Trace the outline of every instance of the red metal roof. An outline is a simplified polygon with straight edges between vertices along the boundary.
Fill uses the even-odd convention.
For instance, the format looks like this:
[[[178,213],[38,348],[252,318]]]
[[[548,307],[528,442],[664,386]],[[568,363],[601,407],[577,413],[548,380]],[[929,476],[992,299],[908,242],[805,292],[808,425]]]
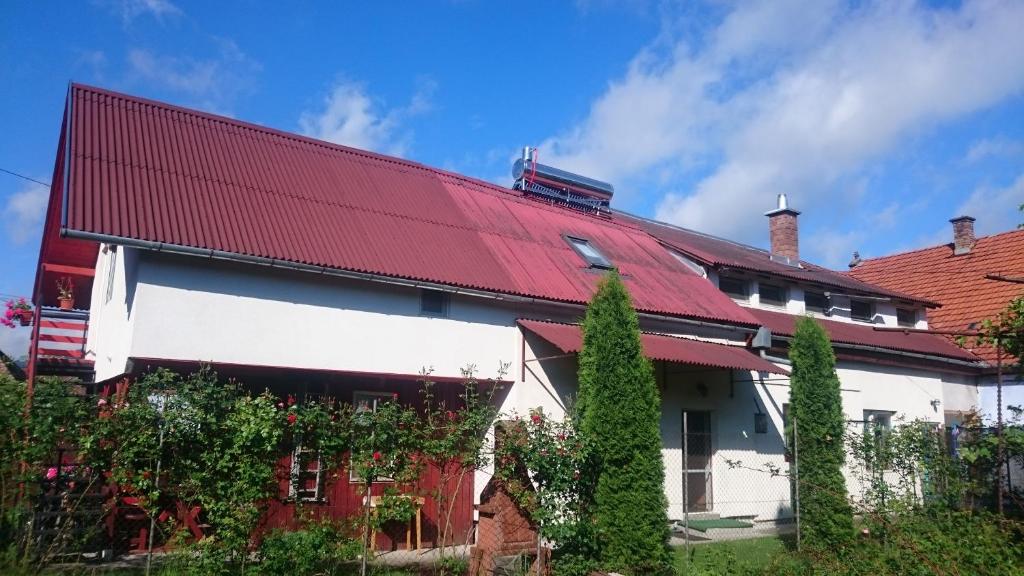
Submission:
[[[787,371],[741,347],[713,343],[678,337],[649,333],[641,333],[641,342],[645,356],[652,359],[719,368],[762,371],[779,374],[788,374]],[[582,349],[582,331],[579,325],[524,319],[519,319],[518,324],[551,343],[564,353],[576,353]]]
[[[943,338],[932,334],[907,332],[877,331],[868,325],[823,319],[818,319],[833,343],[861,345],[944,357],[970,361],[979,361],[978,357]],[[761,324],[771,330],[773,335],[792,336],[798,316],[779,312],[751,308],[749,310]]]
[[[66,227],[72,230],[213,250],[572,303],[588,302],[601,275],[587,265],[562,238],[567,234],[588,239],[619,268],[639,311],[754,325],[754,318],[707,282],[675,261],[655,239],[636,227],[539,203],[511,190],[414,163],[294,135],[230,119],[80,85],[71,86],[71,169]]]
[[[932,329],[966,331],[970,325],[995,316],[1015,298],[1024,295],[1024,285],[989,279],[985,275],[1024,276],[1024,229],[979,238],[968,254],[954,255],[952,243],[889,256],[865,260],[849,272],[852,277],[940,302],[942,307],[928,312],[928,326]],[[993,364],[996,359],[995,349],[989,346],[980,346],[972,350]]]
[[[874,285],[835,271],[804,261],[797,267],[771,260],[768,251],[706,234],[618,212],[615,219],[636,224],[669,246],[700,261],[716,267],[733,268],[748,271],[765,273],[789,279],[837,289],[857,294],[881,295],[931,305],[937,304],[917,294],[894,290],[890,287]]]

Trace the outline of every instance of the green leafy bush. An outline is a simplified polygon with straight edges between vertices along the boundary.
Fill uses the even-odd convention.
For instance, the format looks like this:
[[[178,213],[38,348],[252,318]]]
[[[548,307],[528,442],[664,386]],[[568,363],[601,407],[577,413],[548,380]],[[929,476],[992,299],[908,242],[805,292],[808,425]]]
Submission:
[[[327,576],[351,572],[351,564],[361,552],[361,543],[358,538],[354,538],[350,530],[341,524],[328,522],[311,522],[299,530],[289,531],[275,530],[264,538],[259,551],[260,560],[255,573],[270,576],[278,576],[284,574],[315,574]]]
[[[602,569],[636,572],[657,572],[666,570],[671,563],[668,547],[669,527],[667,519],[660,428],[660,401],[651,364],[642,353],[638,319],[627,290],[614,269],[602,280],[588,308],[583,327],[583,346],[579,358],[579,395],[578,408],[581,435],[591,447],[592,463],[584,478],[597,480],[593,490],[593,515]]]

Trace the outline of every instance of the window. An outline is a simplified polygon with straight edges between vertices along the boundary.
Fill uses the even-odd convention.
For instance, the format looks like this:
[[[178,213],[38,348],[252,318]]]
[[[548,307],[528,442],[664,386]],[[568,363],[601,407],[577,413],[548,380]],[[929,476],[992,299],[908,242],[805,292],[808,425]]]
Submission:
[[[669,253],[678,261],[695,273],[703,278],[707,278],[707,271],[701,265],[682,254],[673,250],[668,250]]]
[[[748,285],[747,281],[741,279],[733,278],[726,276],[719,276],[719,289],[726,294],[733,298],[746,300],[748,297]]]
[[[117,258],[117,246],[111,246],[109,247],[110,255],[107,265],[106,287],[104,304],[110,302],[112,298],[113,288],[115,277]]]
[[[379,406],[396,398],[396,394],[389,392],[366,392],[358,391],[353,394],[353,405],[357,418],[359,413],[369,410],[375,412]],[[362,478],[356,473],[353,466],[350,466],[350,482],[363,482]],[[376,478],[375,482],[392,482],[393,479],[381,476]]]
[[[811,312],[815,312],[823,314],[827,314],[831,307],[828,299],[823,292],[805,292],[805,309]]]
[[[759,283],[759,299],[761,303],[776,306],[785,306],[787,302],[787,292],[784,286],[764,283]]]
[[[429,289],[421,289],[421,315],[446,318],[449,314],[450,302],[450,294],[442,291]]]
[[[892,427],[892,417],[894,413],[890,411],[870,410],[864,410],[864,433],[866,439],[870,439],[877,453],[881,453],[885,445],[886,439]]]
[[[873,321],[874,314],[873,305],[869,302],[855,300],[851,300],[851,318],[858,321],[869,322]]]
[[[768,419],[767,414],[763,413],[754,413],[754,432],[757,434],[767,434],[768,430]]]
[[[587,240],[569,236],[565,236],[566,240],[583,259],[587,262],[590,267],[609,269],[614,268],[611,263],[600,251]]]
[[[320,502],[324,500],[324,475],[319,451],[303,447],[301,436],[296,436],[290,472],[289,491],[289,498],[295,500],[306,502]]]
[[[295,434],[289,477],[289,499],[304,502],[325,502],[325,475],[322,466],[321,455],[318,450],[304,446],[301,434]],[[303,400],[310,400],[319,399],[320,394],[302,394]]]
[[[917,320],[917,315],[916,310],[903,308],[897,308],[897,324],[900,326],[913,328],[916,324]]]

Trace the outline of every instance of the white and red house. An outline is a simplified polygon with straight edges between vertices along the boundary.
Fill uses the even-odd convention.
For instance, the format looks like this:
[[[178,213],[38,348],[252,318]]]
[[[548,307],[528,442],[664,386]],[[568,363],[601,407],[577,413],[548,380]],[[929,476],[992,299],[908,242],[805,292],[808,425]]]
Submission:
[[[784,466],[783,421],[788,395],[786,349],[796,316],[807,313],[820,318],[834,340],[846,416],[852,421],[887,423],[899,415],[940,423],[977,405],[975,378],[984,361],[941,338],[925,334],[876,331],[876,326],[925,326],[933,302],[870,284],[799,260],[797,213],[783,203],[769,214],[772,248],[766,251],[612,210],[605,197],[584,199],[537,190],[532,179],[514,190],[401,159],[361,151],[230,119],[82,85],[70,86],[37,273],[30,376],[69,373],[108,383],[160,365],[185,370],[205,361],[224,374],[283,393],[324,392],[355,401],[364,395],[396,392],[412,400],[421,370],[431,368],[434,381],[456,383],[468,364],[482,377],[507,380],[502,409],[522,413],[538,406],[557,418],[564,412],[576,389],[577,324],[597,283],[609,267],[618,269],[633,297],[662,396],[662,428],[669,517],[680,517],[686,500],[691,510],[775,521],[791,514],[789,480],[730,468],[727,461]],[[348,482],[336,482],[313,498],[340,516],[359,504]],[[459,501],[456,532],[474,522],[473,504],[488,475],[483,469]],[[77,306],[69,312],[57,309],[57,280],[72,278]],[[289,507],[282,504],[273,513],[286,523]],[[684,432],[690,451],[683,465]]]

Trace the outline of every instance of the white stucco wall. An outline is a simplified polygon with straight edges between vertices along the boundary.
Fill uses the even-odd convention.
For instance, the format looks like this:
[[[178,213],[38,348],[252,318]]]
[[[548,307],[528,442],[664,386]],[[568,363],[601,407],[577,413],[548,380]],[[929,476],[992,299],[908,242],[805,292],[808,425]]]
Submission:
[[[120,374],[128,357],[167,359],[412,375],[432,366],[435,375],[459,377],[466,364],[475,364],[480,377],[497,376],[500,363],[510,363],[506,379],[514,382],[501,410],[523,414],[539,406],[551,417],[560,418],[576,392],[576,358],[563,356],[553,345],[515,326],[516,317],[530,317],[572,322],[580,313],[562,308],[543,309],[453,294],[448,318],[421,316],[418,289],[121,249],[112,300],[104,303],[105,289],[101,281],[94,292],[89,347],[96,351],[97,379]],[[788,379],[773,375],[762,381],[759,374],[660,364],[655,368],[663,398],[661,424],[669,515],[674,518],[683,515],[682,411],[710,410],[714,443],[711,496],[712,510],[723,515],[753,515],[764,520],[789,516],[789,479],[770,475],[766,467],[789,471],[784,458],[782,405],[788,403]],[[967,405],[973,398],[969,379],[924,370],[841,361],[838,368],[843,390],[844,411],[850,420],[862,420],[864,409],[887,410],[914,419],[943,422],[943,411]],[[754,413],[766,413],[770,423],[765,434],[754,432]],[[648,324],[647,330],[689,330],[693,327]],[[490,475],[482,469],[475,478],[478,494]],[[105,255],[100,254],[97,279],[104,278]],[[704,332],[701,337],[724,337]]]
[[[254,365],[415,375],[425,368],[432,368],[434,376],[459,377],[465,366],[475,365],[481,378],[497,377],[500,363],[516,363],[518,356],[515,308],[484,304],[480,299],[453,295],[448,319],[421,315],[418,289],[384,285],[300,273],[164,256],[150,256],[139,263],[136,314],[138,318],[129,349],[132,357],[181,359]]]

